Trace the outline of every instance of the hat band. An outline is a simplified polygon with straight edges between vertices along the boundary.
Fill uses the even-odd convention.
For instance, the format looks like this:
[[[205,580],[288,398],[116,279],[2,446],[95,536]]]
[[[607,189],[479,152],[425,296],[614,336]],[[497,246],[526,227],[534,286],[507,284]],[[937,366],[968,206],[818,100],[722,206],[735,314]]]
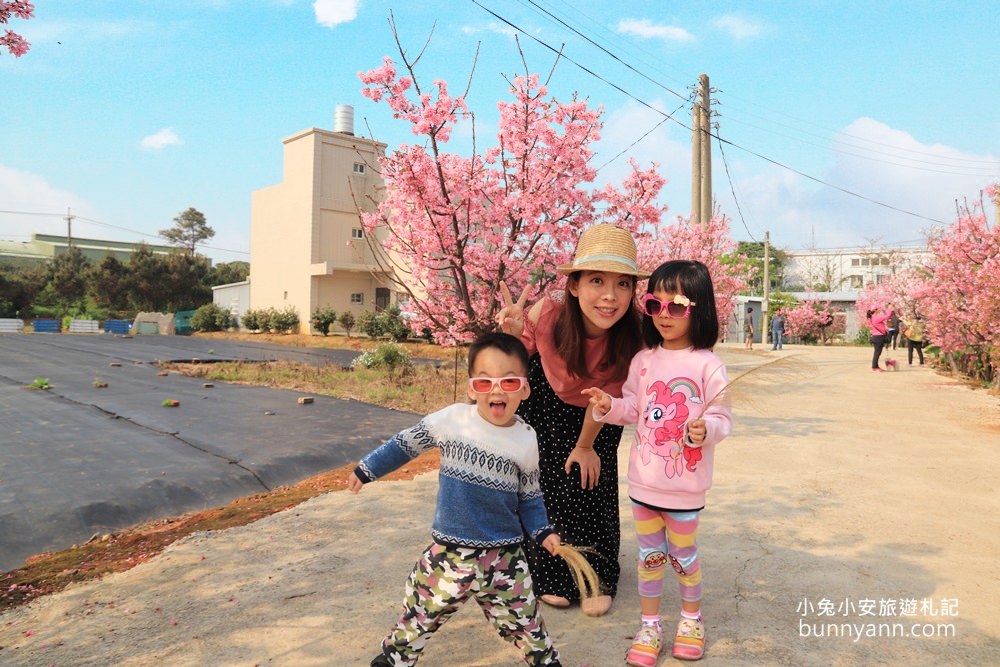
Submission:
[[[620,255],[614,254],[592,254],[582,258],[575,259],[572,265],[575,268],[582,267],[592,262],[607,261],[623,264],[632,270],[638,272],[638,266],[636,261]]]

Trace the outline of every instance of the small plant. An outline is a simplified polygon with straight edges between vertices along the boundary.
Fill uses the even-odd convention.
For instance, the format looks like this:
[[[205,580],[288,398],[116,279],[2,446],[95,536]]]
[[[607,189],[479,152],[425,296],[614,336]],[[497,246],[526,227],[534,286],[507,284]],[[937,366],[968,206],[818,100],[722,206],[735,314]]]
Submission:
[[[247,310],[242,317],[242,328],[248,331],[258,331],[260,327],[258,311],[252,310]]]
[[[352,368],[364,367],[368,369],[385,368],[391,373],[398,369],[406,370],[412,367],[412,362],[410,356],[404,348],[394,343],[389,342],[378,345],[375,350],[366,351],[354,359],[351,364]]]
[[[324,336],[328,335],[330,328],[337,320],[337,314],[334,310],[328,308],[317,308],[313,313],[311,321],[312,326]]]
[[[49,378],[44,378],[40,376],[36,376],[30,385],[28,385],[28,388],[34,390],[48,390],[52,388]]]
[[[355,326],[356,322],[354,315],[351,311],[345,311],[338,316],[338,323],[346,332],[349,339],[351,332]]]
[[[191,318],[191,326],[197,331],[224,331],[229,329],[234,326],[233,318],[230,312],[213,303],[209,303],[199,307]]]

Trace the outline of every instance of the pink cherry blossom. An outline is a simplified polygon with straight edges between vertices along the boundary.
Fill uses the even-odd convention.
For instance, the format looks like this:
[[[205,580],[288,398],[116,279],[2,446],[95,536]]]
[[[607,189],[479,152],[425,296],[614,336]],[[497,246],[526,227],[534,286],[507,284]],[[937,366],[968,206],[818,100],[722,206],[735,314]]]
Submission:
[[[27,20],[33,17],[34,8],[31,2],[24,0],[13,0],[11,1],[0,1],[0,25],[7,24],[12,16],[18,18]],[[12,55],[19,57],[25,54],[30,49],[30,44],[20,35],[12,30],[6,29],[3,36],[0,36],[0,47],[5,46]]]
[[[581,231],[595,222],[609,222],[629,230],[637,238],[644,261],[651,268],[671,257],[693,257],[710,264],[723,307],[732,309],[728,299],[743,283],[720,265],[719,257],[736,245],[727,239],[728,226],[721,216],[702,229],[679,222],[667,227],[661,222],[666,207],[656,202],[665,181],[653,165],[645,170],[632,161],[630,174],[620,186],[589,187],[596,177],[592,146],[600,137],[602,111],[575,97],[563,102],[553,98],[536,73],[512,78],[509,87],[510,99],[498,102],[499,122],[495,146],[464,156],[442,150],[457,122],[475,120],[462,97],[451,97],[445,81],[434,81],[434,93],[424,92],[403,52],[399,53],[410,77],[399,77],[395,63],[387,56],[380,67],[360,74],[365,97],[388,104],[396,118],[410,123],[412,134],[423,138],[419,145],[402,145],[379,160],[386,193],[373,212],[361,214],[369,238],[376,238],[379,227],[389,232],[379,251],[387,268],[395,268],[409,297],[403,307],[414,330],[430,329],[436,342],[447,344],[464,342],[495,328],[500,280],[518,294],[529,284],[537,295],[563,284],[555,267],[570,261]]]

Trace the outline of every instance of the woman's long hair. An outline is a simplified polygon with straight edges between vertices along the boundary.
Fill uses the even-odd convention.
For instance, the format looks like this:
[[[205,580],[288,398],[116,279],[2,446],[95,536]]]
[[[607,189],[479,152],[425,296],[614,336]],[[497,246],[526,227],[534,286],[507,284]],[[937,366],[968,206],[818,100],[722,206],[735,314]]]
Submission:
[[[569,276],[563,304],[559,310],[554,327],[554,335],[557,352],[566,365],[568,372],[575,377],[587,377],[588,369],[585,348],[584,321],[578,298],[571,293],[569,285],[578,284],[582,272],[574,272]],[[623,381],[627,376],[632,357],[642,348],[641,317],[635,305],[635,289],[637,281],[633,278],[632,297],[627,311],[607,332],[607,344],[604,359],[598,364],[597,369],[602,371],[612,369],[612,381]]]

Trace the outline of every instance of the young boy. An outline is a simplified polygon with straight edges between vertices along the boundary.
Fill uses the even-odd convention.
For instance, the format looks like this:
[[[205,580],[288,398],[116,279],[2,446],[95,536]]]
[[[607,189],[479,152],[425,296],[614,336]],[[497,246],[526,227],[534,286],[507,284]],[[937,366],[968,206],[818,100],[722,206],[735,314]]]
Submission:
[[[382,642],[382,653],[371,661],[371,667],[395,667],[414,665],[430,637],[469,597],[474,597],[501,636],[523,650],[525,662],[534,665],[559,665],[558,654],[540,616],[521,542],[525,532],[554,556],[561,541],[548,520],[540,488],[537,443],[534,431],[514,413],[530,392],[526,377],[529,361],[525,347],[516,336],[494,332],[478,339],[469,347],[469,397],[474,404],[454,404],[422,419],[417,425],[398,434],[365,457],[348,479],[349,489],[356,494],[364,484],[393,471],[432,446],[440,449],[439,491],[432,531],[433,542],[425,551],[407,580],[404,610],[395,627]]]

